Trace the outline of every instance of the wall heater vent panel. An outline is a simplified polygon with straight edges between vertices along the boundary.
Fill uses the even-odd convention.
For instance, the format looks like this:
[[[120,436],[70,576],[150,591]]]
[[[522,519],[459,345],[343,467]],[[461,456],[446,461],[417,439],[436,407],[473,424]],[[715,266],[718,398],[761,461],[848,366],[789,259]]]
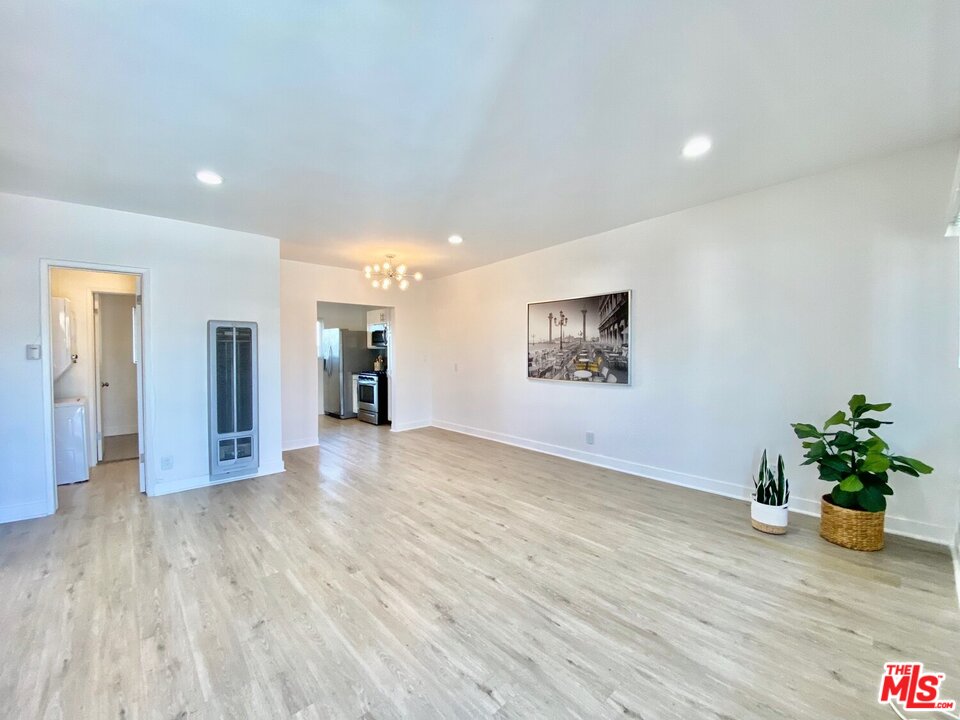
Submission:
[[[210,473],[211,481],[235,476],[252,474],[258,469],[259,461],[257,324],[246,322],[209,321],[208,325]]]

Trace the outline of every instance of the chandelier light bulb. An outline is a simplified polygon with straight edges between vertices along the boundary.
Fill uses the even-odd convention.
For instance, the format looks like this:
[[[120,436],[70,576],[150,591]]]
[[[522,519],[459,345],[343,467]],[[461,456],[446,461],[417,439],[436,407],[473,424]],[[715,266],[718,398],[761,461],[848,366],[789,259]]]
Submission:
[[[423,280],[423,275],[420,271],[412,273],[404,262],[394,265],[394,255],[387,255],[385,261],[379,264],[367,265],[363,267],[363,272],[366,279],[371,281],[372,287],[386,290],[394,286],[398,287],[402,290],[408,289],[411,283],[411,279],[418,281]]]

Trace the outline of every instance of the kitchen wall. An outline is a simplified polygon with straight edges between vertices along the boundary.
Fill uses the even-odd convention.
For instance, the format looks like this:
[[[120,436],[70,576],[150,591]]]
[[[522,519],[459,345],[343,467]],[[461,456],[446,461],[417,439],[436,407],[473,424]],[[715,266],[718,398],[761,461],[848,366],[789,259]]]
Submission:
[[[423,284],[406,292],[377,290],[371,287],[360,271],[286,260],[280,260],[283,438],[284,449],[316,445],[318,441],[318,384],[316,338],[317,302],[335,302],[394,308],[392,373],[394,377],[394,391],[392,395],[392,430],[399,431],[429,424],[431,410],[430,349],[431,334],[429,292]]]
[[[156,495],[209,483],[207,436],[207,320],[230,319],[259,322],[261,473],[281,471],[279,252],[277,239],[177,221],[16,195],[0,194],[0,283],[5,301],[0,305],[0,334],[4,339],[0,360],[0,409],[0,457],[4,458],[0,481],[0,522],[48,513],[53,481],[49,446],[44,435],[44,417],[53,411],[43,403],[45,383],[41,361],[26,359],[25,345],[40,342],[48,352],[48,339],[41,337],[41,259],[127,266],[147,271],[147,282],[144,288],[145,367],[148,374],[145,398],[147,485]]]
[[[897,423],[883,432],[894,448],[934,465],[936,474],[918,479],[898,476],[888,510],[888,529],[949,544],[957,526],[960,413],[958,241],[944,238],[944,214],[959,145],[951,141],[748,193],[432,281],[433,419],[437,425],[735,497],[747,497],[762,449],[784,454],[793,487],[792,508],[816,513],[819,496],[828,489],[811,468],[800,468],[801,449],[788,424],[793,421],[823,421],[857,392],[894,405],[886,415]],[[634,380],[631,388],[526,380],[526,302],[626,290],[633,290],[631,363]],[[595,446],[584,443],[587,431],[595,432]]]
[[[339,328],[347,330],[366,330],[366,313],[380,307],[333,302],[317,302],[317,319],[322,320],[325,328]]]
[[[88,461],[91,466],[96,465],[96,410],[98,395],[96,390],[95,343],[93,316],[93,292],[136,293],[136,280],[133,275],[55,268],[50,272],[50,287],[52,296],[69,298],[76,321],[76,361],[54,384],[54,398],[87,397],[87,427]],[[134,411],[132,432],[136,432],[136,401],[134,388]]]

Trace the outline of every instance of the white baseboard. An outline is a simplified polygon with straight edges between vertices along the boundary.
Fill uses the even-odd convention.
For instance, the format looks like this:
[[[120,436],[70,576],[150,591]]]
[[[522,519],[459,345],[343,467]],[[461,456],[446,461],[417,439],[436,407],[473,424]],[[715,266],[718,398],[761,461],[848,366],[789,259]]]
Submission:
[[[506,434],[481,429],[445,421],[433,421],[432,425],[439,428],[498,442],[621,472],[745,501],[750,499],[752,488],[731,482],[679,472],[594,453],[586,452]],[[885,530],[891,534],[909,537],[941,545],[950,545],[953,539],[951,530],[946,527],[889,515],[885,519]],[[790,510],[804,514],[819,517],[820,501],[790,496]]]
[[[565,447],[443,421],[434,421],[433,425],[439,428],[486,439],[547,454],[647,478],[670,484],[701,490],[726,497],[743,500],[749,499],[750,490],[738,484],[679,472],[594,453],[570,449]]]
[[[214,480],[210,479],[209,475],[196,476],[174,481],[156,483],[147,495],[154,496],[159,496],[196,489],[204,488],[233,482],[282,473],[286,470],[284,464],[281,462],[274,465],[260,467],[256,473]]]
[[[295,450],[303,448],[317,446],[319,443],[317,435],[312,437],[304,438],[287,442],[285,440],[282,444],[282,451],[286,451]]]
[[[421,420],[419,421],[414,421],[402,423],[391,423],[391,432],[401,432],[428,427],[430,427],[432,423],[428,420]]]
[[[50,514],[47,499],[21,503],[0,507],[0,524],[36,518],[46,516]]]

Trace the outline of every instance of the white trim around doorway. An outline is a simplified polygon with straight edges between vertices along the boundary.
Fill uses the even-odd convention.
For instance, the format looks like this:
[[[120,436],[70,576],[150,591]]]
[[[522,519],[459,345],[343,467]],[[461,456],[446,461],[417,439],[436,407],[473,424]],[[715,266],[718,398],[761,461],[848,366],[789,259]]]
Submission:
[[[150,328],[150,296],[151,288],[148,268],[73,261],[48,258],[41,258],[40,262],[41,360],[43,381],[42,393],[44,408],[44,438],[47,450],[45,463],[47,479],[46,508],[48,516],[54,514],[57,508],[57,494],[53,429],[53,382],[50,352],[50,270],[57,268],[135,275],[140,277],[142,361],[139,368],[142,391],[139,411],[143,419],[142,429],[144,453],[148,460],[153,454],[153,440],[149,422],[154,406],[153,388],[151,372],[153,355]],[[152,495],[154,480],[149,470],[149,463],[143,463],[146,495]]]

